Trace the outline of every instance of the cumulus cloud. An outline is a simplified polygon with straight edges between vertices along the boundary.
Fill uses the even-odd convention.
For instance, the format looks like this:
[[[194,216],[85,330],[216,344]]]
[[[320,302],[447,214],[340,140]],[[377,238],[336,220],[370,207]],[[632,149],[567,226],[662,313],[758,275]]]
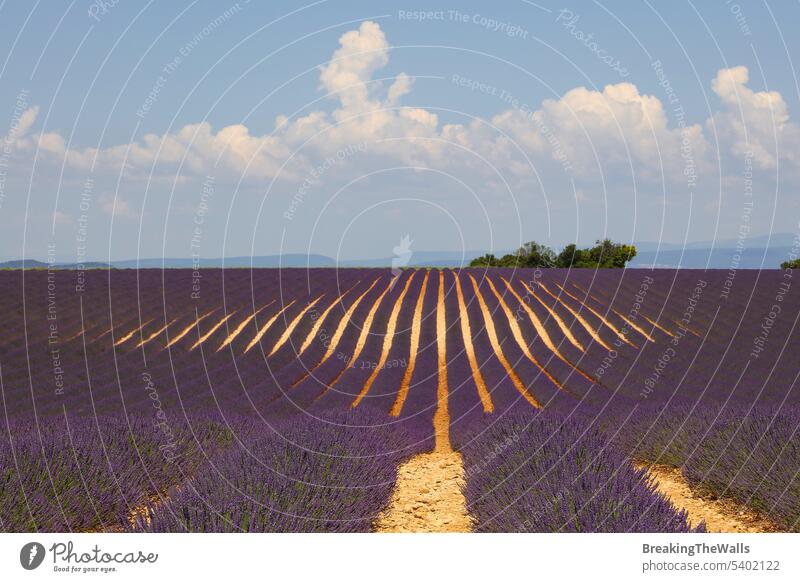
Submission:
[[[383,32],[377,23],[368,21],[363,23],[358,30],[349,31],[340,37],[340,45],[327,65],[321,67],[320,79],[322,87],[339,99],[343,109],[353,112],[358,112],[375,104],[369,98],[371,80],[376,71],[389,63],[389,45]]]
[[[781,157],[798,166],[798,125],[790,123],[787,105],[778,92],[751,90],[746,67],[719,70],[711,85],[723,107],[703,124],[677,126],[658,97],[644,94],[629,81],[605,86],[602,91],[578,86],[557,99],[547,99],[535,110],[507,109],[486,120],[440,125],[438,115],[426,109],[401,106],[401,100],[412,91],[413,78],[402,72],[385,84],[374,81],[379,71],[389,63],[390,46],[379,24],[368,21],[342,35],[330,60],[319,68],[320,87],[337,103],[332,111],[310,111],[297,118],[278,116],[272,133],[256,136],[242,123],[215,129],[208,123],[189,124],[168,135],[148,134],[133,143],[103,148],[68,149],[58,132],[17,138],[23,149],[39,149],[55,158],[65,158],[69,167],[83,169],[93,166],[140,177],[175,175],[180,164],[180,176],[203,176],[211,165],[234,176],[299,180],[342,148],[365,142],[368,152],[353,167],[359,173],[369,164],[413,164],[468,174],[501,172],[508,178],[529,179],[542,168],[566,169],[577,180],[605,180],[611,173],[656,182],[684,179],[687,154],[697,166],[716,164],[710,133],[716,130],[721,146],[739,157],[751,151],[759,167],[772,168]],[[37,110],[31,108],[19,125],[26,132],[34,122]],[[340,163],[330,177],[348,166]]]
[[[400,98],[410,92],[413,84],[413,79],[404,73],[400,73],[394,82],[390,87],[388,93],[388,98],[387,103],[393,105],[399,102]]]
[[[744,65],[720,70],[712,82],[712,88],[726,107],[725,111],[717,112],[707,124],[709,130],[715,130],[730,152],[738,157],[752,156],[754,163],[763,168],[770,169],[775,167],[780,157],[797,163],[797,147],[800,143],[797,125],[789,122],[788,107],[780,93],[775,91],[754,91],[747,86],[749,79],[749,71]]]

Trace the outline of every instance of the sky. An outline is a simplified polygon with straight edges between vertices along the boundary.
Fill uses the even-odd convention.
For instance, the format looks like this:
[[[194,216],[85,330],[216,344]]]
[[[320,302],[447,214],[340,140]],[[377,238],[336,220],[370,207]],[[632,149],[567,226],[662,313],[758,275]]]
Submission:
[[[597,240],[687,242],[751,239],[763,235],[800,232],[800,89],[794,60],[800,60],[800,41],[792,30],[800,18],[800,3],[712,0],[705,2],[532,2],[526,1],[429,3],[372,1],[264,2],[137,2],[125,0],[0,1],[0,259],[28,258],[76,261],[166,257],[203,258],[312,252],[344,260],[393,256],[398,245],[426,251],[504,251],[532,239],[554,247]]]

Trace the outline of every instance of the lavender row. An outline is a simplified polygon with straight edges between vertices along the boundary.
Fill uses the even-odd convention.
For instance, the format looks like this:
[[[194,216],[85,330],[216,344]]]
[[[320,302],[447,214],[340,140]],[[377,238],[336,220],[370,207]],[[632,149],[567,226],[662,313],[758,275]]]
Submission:
[[[388,504],[395,482],[398,464],[407,458],[431,447],[430,439],[405,425],[389,424],[385,414],[361,410],[345,413],[327,413],[315,418],[305,415],[295,419],[274,423],[267,430],[256,419],[237,424],[237,441],[219,455],[208,458],[201,468],[165,501],[154,504],[140,516],[132,530],[152,532],[368,532],[379,514]]]
[[[770,406],[744,407],[740,405],[723,406],[719,404],[694,406],[682,403],[668,408],[640,409],[616,435],[615,444],[636,459],[680,467],[687,480],[700,492],[718,498],[727,498],[748,506],[772,521],[781,529],[788,531],[800,531],[800,408],[796,406]]]
[[[694,529],[689,526],[685,512],[677,510],[655,490],[643,471],[634,469],[625,456],[614,449],[599,431],[586,428],[583,422],[565,419],[546,413],[512,412],[500,417],[477,424],[469,438],[459,440],[467,475],[465,491],[469,510],[479,532],[676,532],[704,531],[703,524]]]

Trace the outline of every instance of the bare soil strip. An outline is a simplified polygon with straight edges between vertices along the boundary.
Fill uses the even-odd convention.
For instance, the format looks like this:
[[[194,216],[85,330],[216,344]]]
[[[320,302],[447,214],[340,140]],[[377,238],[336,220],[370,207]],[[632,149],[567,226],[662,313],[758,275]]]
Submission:
[[[559,304],[563,307],[577,320],[597,343],[607,350],[611,350],[610,346],[604,342],[597,331],[576,311],[565,302],[549,290],[546,286],[539,282],[537,285],[555,300],[556,304]]]
[[[272,316],[258,331],[256,335],[246,347],[244,353],[246,353],[256,345],[279,317],[282,314],[296,302],[296,298],[286,305],[279,311]],[[220,349],[228,342],[227,338],[226,341]],[[238,333],[238,329],[235,333]]]
[[[365,319],[351,357],[347,360],[347,364],[339,373],[324,389],[315,399],[318,400],[327,394],[327,392],[335,386],[349,368],[354,365],[363,350],[372,325],[373,320],[378,309],[381,304],[383,299],[393,286],[393,279],[375,301],[369,311]]]
[[[329,314],[337,305],[341,303],[351,290],[360,284],[360,279],[355,285],[336,298],[323,312],[317,319],[314,325],[307,335],[300,349],[296,354],[298,357],[304,353],[306,349],[310,346]]]
[[[528,389],[516,373],[502,350],[491,313],[480,291],[477,283],[472,274],[469,274],[478,303],[483,316],[485,329],[495,355],[502,365],[518,391],[534,408],[541,409],[542,405]]]
[[[308,304],[301,311],[292,321],[278,340],[273,347],[268,356],[272,356],[284,345],[307,312],[311,309],[321,300],[324,294],[319,296]]]
[[[218,352],[234,341],[234,340],[255,317],[262,311],[277,301],[273,300],[245,318],[225,339],[216,350]],[[213,335],[220,326],[224,324],[226,320],[236,312],[234,312],[213,326],[209,332],[207,333],[194,344],[191,349],[194,349],[200,345]]]
[[[353,314],[363,299],[374,287],[381,278],[377,278],[373,282],[367,289],[363,291],[347,310],[338,324],[325,353],[313,368],[309,369],[293,382],[291,386],[293,388],[299,384],[307,378],[333,355]]]
[[[681,473],[680,469],[664,465],[654,465],[636,464],[636,468],[647,468],[658,490],[676,507],[687,511],[689,520],[693,527],[704,521],[709,532],[718,533],[759,533],[780,531],[772,522],[740,504],[727,500],[710,499],[702,497],[692,489]]]
[[[461,327],[463,343],[468,359],[477,391],[483,407],[484,412],[489,413],[494,412],[494,406],[484,378],[479,366],[472,341],[472,336],[471,327],[460,281],[458,274],[454,273],[459,309],[459,316]]]
[[[140,348],[153,340],[165,332],[178,318],[174,318],[169,322],[146,338],[141,340],[136,346],[136,348]]]
[[[676,333],[668,329],[652,319],[640,312],[639,315],[655,328],[661,331],[672,338],[678,337]],[[586,289],[573,282],[572,285],[592,298],[599,304],[603,305],[604,303]],[[612,298],[605,292],[599,289],[598,292],[608,299]],[[625,316],[615,310],[613,310],[627,321],[630,321]],[[647,333],[648,341],[656,341],[648,334]]]
[[[151,319],[143,324],[135,328],[114,343],[115,348],[116,347],[121,345],[133,337],[138,331],[142,330],[155,319]]]
[[[584,307],[591,313],[597,317],[605,325],[622,341],[632,347],[637,348],[638,346],[629,340],[625,334],[621,332],[618,328],[601,314],[579,298],[557,283],[554,284],[566,295],[582,305]]]
[[[203,320],[212,314],[215,310],[212,310],[201,316],[198,315],[196,320],[188,325],[180,332],[169,341],[166,345],[164,349],[168,349],[177,343],[183,338],[187,335]]]
[[[568,340],[572,345],[582,352],[585,352],[585,348],[575,337],[562,318],[548,305],[523,281],[521,283],[525,288],[530,296],[534,297],[549,314],[557,324]]]
[[[446,341],[447,326],[444,299],[444,271],[440,270],[437,300],[436,325],[437,337],[437,366],[438,372],[437,395],[437,407],[433,420],[435,435],[435,451],[443,453],[453,452],[449,436],[450,419],[449,412],[449,395]]]
[[[673,320],[676,325],[681,329],[687,331],[697,337],[702,338],[701,333],[685,324],[681,321],[676,319],[677,320]]]
[[[676,338],[677,336],[675,333],[669,330],[647,316],[643,314],[642,315],[643,318],[656,328],[660,330],[671,337]]]
[[[375,530],[379,532],[467,532],[471,530],[471,522],[466,509],[466,503],[462,490],[464,482],[464,469],[461,455],[452,450],[449,435],[450,418],[448,408],[448,388],[446,353],[446,334],[447,328],[444,301],[444,272],[440,271],[436,318],[438,357],[438,372],[437,409],[433,419],[436,441],[434,452],[416,456],[399,467],[396,485],[388,508],[376,521]]]
[[[430,271],[426,271],[418,298],[415,307],[412,324],[408,365],[404,374],[394,403],[390,411],[390,415],[395,417],[399,416],[409,393],[411,381],[416,364],[416,359],[420,341],[422,312]]]
[[[229,319],[237,312],[234,311],[224,317],[210,328],[206,333],[201,336],[194,342],[190,348],[190,352],[195,349],[206,341],[210,337]],[[198,333],[200,333],[199,328],[198,329]]]
[[[611,311],[626,322],[628,326],[636,331],[648,341],[655,344],[655,339],[645,330],[624,314],[613,307],[610,307]],[[577,289],[593,300],[604,308],[608,307],[593,295],[575,283],[571,284]]]
[[[455,452],[436,452],[417,455],[399,467],[396,485],[388,508],[377,520],[374,527],[376,532],[389,533],[416,532],[470,532],[471,523],[461,489],[464,481],[464,471],[461,455]]]
[[[490,278],[487,275],[486,280],[491,290],[497,299],[502,309],[505,314],[513,336],[516,342],[525,356],[555,385],[558,389],[566,392],[570,392],[545,368],[531,352],[525,340],[515,315],[505,301],[503,297],[497,290]]]
[[[374,370],[364,384],[360,392],[351,404],[353,408],[357,407],[370,390],[372,385],[387,361],[393,342],[397,321],[403,301],[409,289],[411,283],[416,273],[414,271],[406,281],[404,288],[396,300],[390,315],[383,341],[382,349],[380,357]]]
[[[509,290],[516,298],[521,306],[525,310],[539,337],[548,349],[557,357],[572,368],[583,377],[595,384],[600,384],[600,382],[577,366],[562,354],[550,337],[547,331],[539,318],[536,314],[513,287],[508,280],[503,277],[502,279]]]

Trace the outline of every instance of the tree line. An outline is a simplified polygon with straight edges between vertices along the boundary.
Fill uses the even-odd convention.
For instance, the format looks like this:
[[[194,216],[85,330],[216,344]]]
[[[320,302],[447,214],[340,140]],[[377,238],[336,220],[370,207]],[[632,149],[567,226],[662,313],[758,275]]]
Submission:
[[[800,269],[800,258],[794,260],[781,263],[781,269]]]
[[[470,262],[471,267],[549,268],[624,268],[628,262],[636,256],[636,246],[616,243],[609,239],[597,240],[594,247],[580,249],[574,244],[567,245],[558,253],[548,246],[533,241],[526,243],[514,253],[507,254],[499,258],[490,253],[477,258]]]

